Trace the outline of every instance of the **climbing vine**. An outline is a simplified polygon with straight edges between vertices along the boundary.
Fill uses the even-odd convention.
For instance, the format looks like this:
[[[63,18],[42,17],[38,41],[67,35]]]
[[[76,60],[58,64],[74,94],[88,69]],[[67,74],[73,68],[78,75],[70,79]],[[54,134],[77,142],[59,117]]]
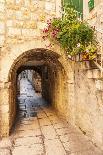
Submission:
[[[47,21],[47,26],[43,31],[43,39],[49,38],[52,42],[56,42],[56,43],[60,44],[60,45],[66,52],[69,56],[73,57],[79,54],[80,55],[82,56],[82,60],[91,60],[95,59],[97,54],[96,55],[97,47],[97,42],[95,37],[95,33],[94,29],[87,24],[87,23],[82,21],[77,15],[77,11],[72,8],[66,6],[66,7],[63,8],[63,14],[61,18],[54,18]]]

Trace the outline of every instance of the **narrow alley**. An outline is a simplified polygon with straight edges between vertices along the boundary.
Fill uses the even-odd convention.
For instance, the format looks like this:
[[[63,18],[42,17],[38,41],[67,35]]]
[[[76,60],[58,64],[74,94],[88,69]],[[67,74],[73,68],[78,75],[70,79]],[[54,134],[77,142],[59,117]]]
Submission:
[[[20,96],[18,96],[19,108],[19,112],[17,121],[12,134],[11,135],[9,139],[5,138],[0,142],[0,155],[52,155],[103,155],[103,153],[92,144],[80,131],[72,126],[59,115],[57,113],[52,107],[48,106],[41,96],[35,92],[35,91],[31,83],[25,78],[20,80]]]

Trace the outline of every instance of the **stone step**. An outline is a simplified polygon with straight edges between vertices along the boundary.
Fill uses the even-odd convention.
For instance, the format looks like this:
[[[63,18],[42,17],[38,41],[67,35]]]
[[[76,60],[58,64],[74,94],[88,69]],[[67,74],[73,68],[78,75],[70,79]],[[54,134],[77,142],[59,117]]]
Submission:
[[[103,77],[101,77],[101,73],[99,69],[89,69],[85,72],[87,72],[87,77],[90,79],[102,79]]]
[[[95,85],[97,90],[99,91],[103,91],[103,78],[102,80],[100,79],[96,80],[95,81]]]

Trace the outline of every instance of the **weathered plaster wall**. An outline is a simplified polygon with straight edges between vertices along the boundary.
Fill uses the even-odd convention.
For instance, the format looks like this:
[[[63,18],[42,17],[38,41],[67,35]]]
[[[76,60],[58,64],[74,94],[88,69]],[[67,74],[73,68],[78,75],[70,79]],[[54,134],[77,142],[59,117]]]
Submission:
[[[88,75],[86,70],[84,69],[83,71],[83,66],[80,64],[76,64],[75,67],[75,123],[90,139],[99,146],[101,146],[103,150],[103,90],[98,89],[100,85],[96,86],[96,82],[99,80],[96,78],[91,78],[90,75]]]

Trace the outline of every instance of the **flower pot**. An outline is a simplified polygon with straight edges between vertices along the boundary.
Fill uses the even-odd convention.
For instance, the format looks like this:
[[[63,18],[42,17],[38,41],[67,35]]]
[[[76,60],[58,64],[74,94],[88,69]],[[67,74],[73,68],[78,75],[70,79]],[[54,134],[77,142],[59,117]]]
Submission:
[[[89,54],[84,52],[85,53],[81,53],[82,62],[83,61],[89,61]]]

